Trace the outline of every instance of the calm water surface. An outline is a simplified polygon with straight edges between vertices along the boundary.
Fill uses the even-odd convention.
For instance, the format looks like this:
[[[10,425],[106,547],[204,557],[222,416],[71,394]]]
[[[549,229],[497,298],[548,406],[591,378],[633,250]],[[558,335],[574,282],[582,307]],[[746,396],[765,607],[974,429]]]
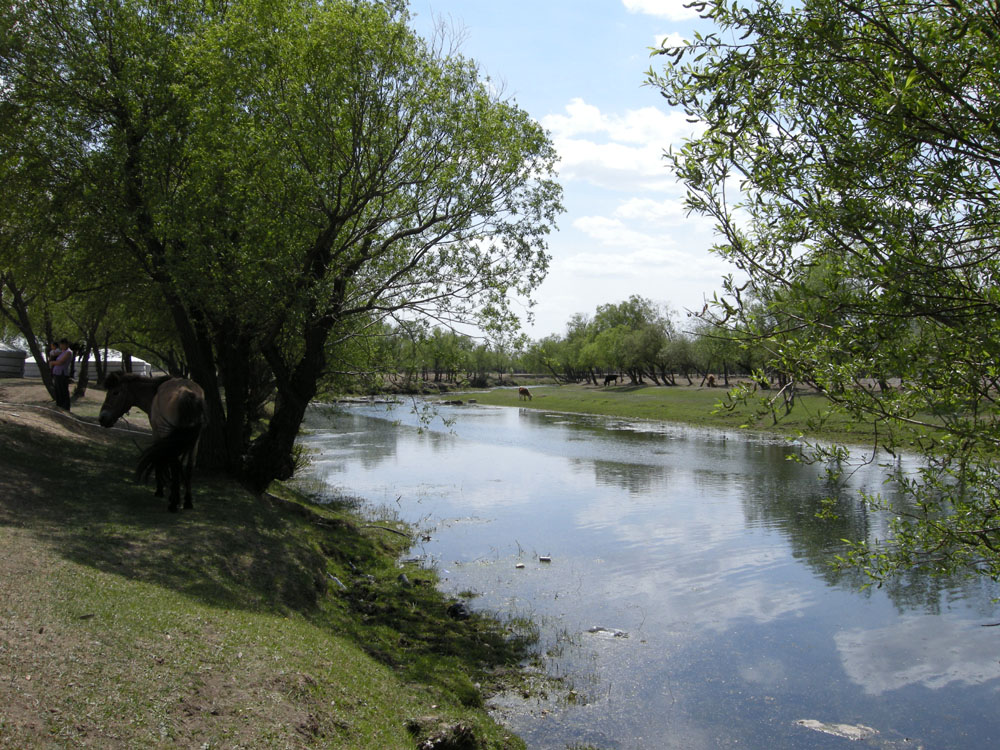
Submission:
[[[879,589],[860,590],[861,578],[833,571],[827,563],[842,550],[842,538],[880,537],[885,521],[860,509],[853,493],[860,487],[893,493],[882,468],[859,467],[838,503],[840,521],[816,520],[817,503],[833,491],[818,469],[787,460],[797,448],[770,440],[661,424],[468,405],[440,409],[450,426],[438,419],[423,429],[409,407],[360,406],[313,409],[303,441],[314,453],[312,477],[335,490],[390,508],[431,536],[413,550],[439,569],[447,592],[477,591],[472,607],[530,617],[540,625],[546,671],[567,679],[567,687],[546,698],[503,696],[495,702],[496,713],[534,748],[747,748],[991,748],[1000,746],[1000,628],[996,588],[979,581],[908,578]],[[853,741],[836,734],[838,723],[867,736]]]

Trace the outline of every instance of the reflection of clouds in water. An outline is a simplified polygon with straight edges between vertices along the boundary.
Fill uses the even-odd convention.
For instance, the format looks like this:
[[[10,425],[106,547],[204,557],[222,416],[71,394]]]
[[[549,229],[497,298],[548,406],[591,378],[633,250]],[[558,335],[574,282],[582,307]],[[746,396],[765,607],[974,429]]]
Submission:
[[[867,694],[877,695],[910,685],[920,685],[929,689],[941,688],[953,682],[969,685],[981,684],[1000,677],[998,632],[971,622],[948,616],[914,616],[888,627],[870,630],[859,629],[842,632],[834,636],[844,667],[851,680],[862,687]]]
[[[947,615],[936,630],[933,618],[896,616],[929,596],[886,597],[887,587],[858,598],[853,581],[816,574],[840,538],[874,528],[878,517],[859,512],[854,525],[830,526],[815,519],[815,504],[830,488],[818,480],[821,468],[788,462],[788,445],[651,424],[626,425],[596,418],[557,417],[518,410],[464,411],[455,426],[431,437],[406,424],[393,426],[365,408],[363,413],[333,416],[301,440],[318,450],[312,473],[357,495],[389,503],[392,511],[434,533],[416,548],[428,561],[440,564],[446,591],[481,591],[475,607],[531,617],[538,624],[551,672],[578,680],[583,700],[570,707],[553,702],[543,722],[533,696],[514,722],[533,746],[562,746],[572,739],[603,746],[655,747],[803,746],[802,727],[761,714],[762,695],[819,708],[813,716],[833,706],[874,726],[887,726],[901,712],[926,713],[929,723],[943,726],[952,720],[952,700],[966,701],[972,715],[1000,691],[993,642],[1000,634]],[[955,612],[968,601],[988,600],[989,592],[935,589],[928,594]],[[885,475],[863,466],[850,476],[851,487],[878,484]],[[630,638],[603,638],[585,631],[595,625],[628,631]],[[954,731],[988,733],[990,719],[973,719]],[[953,689],[888,692],[906,685]],[[552,554],[552,563],[538,563],[536,554]],[[846,516],[857,504],[853,497],[842,508]],[[838,660],[850,679],[836,678]]]
[[[763,686],[777,686],[786,681],[788,674],[787,666],[776,659],[764,658],[740,667],[739,672],[740,677],[747,682]]]
[[[759,624],[774,622],[786,617],[799,616],[814,603],[811,596],[807,592],[767,583],[758,579],[739,585],[722,585],[706,591],[671,592],[665,601],[658,602],[665,616],[673,615],[672,619],[682,619],[701,628],[723,633],[741,621],[750,621]]]
[[[681,621],[722,633],[742,619],[764,624],[789,616],[798,616],[815,602],[809,591],[778,581],[767,580],[763,572],[792,563],[785,549],[770,542],[747,546],[741,523],[734,513],[727,519],[712,516],[716,511],[702,507],[690,508],[687,513],[706,516],[702,522],[687,518],[681,525],[664,520],[652,521],[644,515],[636,522],[623,522],[621,505],[592,504],[577,514],[576,524],[581,527],[604,527],[612,534],[625,551],[621,558],[610,563],[604,574],[605,599],[637,602],[660,623]]]
[[[629,544],[641,542],[654,549],[666,543],[687,547],[694,545],[703,548],[741,535],[746,527],[741,514],[725,511],[738,508],[738,498],[730,494],[711,496],[691,490],[689,478],[674,472],[672,486],[669,492],[636,497],[623,493],[615,493],[611,487],[602,487],[596,501],[587,503],[573,512],[577,522],[586,527],[606,527],[614,531],[615,537]],[[590,491],[591,498],[595,495],[595,490]]]

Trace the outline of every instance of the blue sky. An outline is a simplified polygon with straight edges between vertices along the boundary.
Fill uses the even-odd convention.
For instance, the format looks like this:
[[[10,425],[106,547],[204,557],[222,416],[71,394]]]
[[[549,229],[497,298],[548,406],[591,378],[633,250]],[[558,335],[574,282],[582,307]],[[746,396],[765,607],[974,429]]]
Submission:
[[[708,24],[683,7],[685,0],[409,0],[415,30],[427,36],[439,20],[458,33],[461,53],[478,61],[484,72],[549,132],[561,157],[559,172],[566,210],[548,244],[552,260],[548,277],[536,294],[535,323],[525,329],[532,338],[565,332],[566,322],[577,312],[592,314],[598,305],[620,302],[635,293],[671,307],[683,323],[686,309],[700,310],[731,268],[707,251],[712,242],[711,226],[699,216],[686,217],[682,208],[683,191],[663,162],[662,152],[693,131],[682,112],[671,111],[656,89],[643,85],[649,67],[662,68],[662,58],[650,58],[648,50],[664,37],[691,38],[694,28],[708,29]]]

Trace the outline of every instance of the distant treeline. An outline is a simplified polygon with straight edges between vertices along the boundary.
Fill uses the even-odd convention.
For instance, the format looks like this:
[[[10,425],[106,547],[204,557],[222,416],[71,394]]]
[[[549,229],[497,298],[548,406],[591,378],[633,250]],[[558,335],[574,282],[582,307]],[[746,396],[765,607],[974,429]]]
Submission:
[[[704,384],[711,378],[720,385],[730,385],[730,378],[761,371],[765,363],[764,352],[738,343],[732,333],[690,314],[681,325],[669,308],[633,294],[626,302],[598,306],[592,316],[579,312],[568,321],[565,335],[551,335],[536,341],[522,340],[504,343],[476,338],[437,327],[386,337],[382,359],[388,370],[404,380],[443,383],[466,382],[477,387],[487,385],[490,374],[509,375],[522,372],[550,377],[560,382],[588,382],[601,386],[611,376],[621,383],[667,385]]]

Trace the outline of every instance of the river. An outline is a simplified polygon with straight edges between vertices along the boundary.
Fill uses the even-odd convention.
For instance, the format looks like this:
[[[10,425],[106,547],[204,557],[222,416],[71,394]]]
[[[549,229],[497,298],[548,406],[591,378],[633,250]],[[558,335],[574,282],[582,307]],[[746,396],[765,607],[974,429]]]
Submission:
[[[998,588],[987,581],[909,577],[863,590],[864,578],[828,564],[845,549],[842,540],[883,536],[885,519],[860,507],[857,489],[893,493],[891,474],[874,463],[854,467],[844,491],[829,483],[819,468],[791,460],[800,448],[771,438],[663,424],[472,405],[439,407],[440,415],[426,423],[409,406],[355,405],[311,410],[302,442],[313,454],[310,477],[332,491],[357,496],[421,528],[424,540],[411,552],[438,568],[447,593],[477,592],[469,606],[509,616],[529,617],[539,625],[543,671],[564,679],[563,687],[543,694],[499,696],[491,708],[533,748],[593,747],[606,749],[831,748],[984,748],[1000,746],[1000,640]],[[817,519],[818,502],[834,494],[838,521]]]

